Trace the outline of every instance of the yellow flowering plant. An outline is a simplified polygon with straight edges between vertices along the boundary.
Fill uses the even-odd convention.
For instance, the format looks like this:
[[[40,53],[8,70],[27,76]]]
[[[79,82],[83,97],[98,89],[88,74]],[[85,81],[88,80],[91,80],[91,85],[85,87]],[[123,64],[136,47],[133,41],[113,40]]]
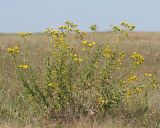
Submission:
[[[142,55],[135,52],[128,57],[126,53],[120,49],[121,43],[128,37],[128,33],[134,30],[136,26],[123,22],[118,26],[112,26],[113,31],[112,34],[112,38],[109,43],[105,43],[91,40],[86,36],[86,33],[79,30],[78,25],[71,22],[67,20],[64,25],[55,30],[51,28],[46,29],[45,34],[48,38],[49,48],[46,64],[46,72],[44,76],[44,83],[40,83],[32,65],[28,58],[21,62],[17,61],[17,56],[20,52],[20,48],[16,46],[8,49],[8,53],[14,57],[19,77],[22,82],[24,88],[26,88],[29,93],[38,104],[49,111],[52,116],[56,119],[60,118],[59,115],[67,115],[71,117],[78,116],[86,114],[89,109],[95,107],[96,111],[101,114],[110,109],[117,107],[121,107],[127,105],[128,101],[131,101],[133,97],[137,97],[146,95],[146,89],[153,89],[158,87],[158,83],[155,76],[152,74],[145,74],[145,77],[149,80],[146,84],[136,73],[137,67],[144,63],[144,58]],[[32,34],[28,33],[18,33],[25,40]],[[96,33],[97,25],[93,25],[89,28]],[[70,39],[74,37],[78,41],[74,44],[72,44]],[[24,57],[28,57],[28,55],[24,53]]]

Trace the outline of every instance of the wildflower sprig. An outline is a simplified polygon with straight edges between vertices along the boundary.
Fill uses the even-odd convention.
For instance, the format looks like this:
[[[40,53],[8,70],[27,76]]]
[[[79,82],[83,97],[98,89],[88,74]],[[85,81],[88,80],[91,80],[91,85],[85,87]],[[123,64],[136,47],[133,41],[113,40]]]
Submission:
[[[99,27],[95,24],[90,26],[90,30],[96,32],[98,28]]]
[[[159,84],[158,80],[154,74],[152,73],[145,73],[145,75],[143,76],[145,76],[147,80],[147,84],[145,84],[149,87],[154,88],[158,88],[158,84]]]
[[[125,32],[129,31],[129,32],[134,30],[135,29],[135,25],[130,24],[126,22],[121,22],[120,26],[112,26],[112,30],[115,32]]]
[[[133,64],[138,65],[143,63],[144,61],[144,57],[141,55],[135,52],[131,55],[131,57],[133,60]]]
[[[72,56],[71,57],[74,62],[80,63],[79,64],[83,61],[82,60],[77,54],[71,54],[68,56]]]
[[[133,31],[135,29],[135,25],[130,24],[126,22],[121,22],[121,26],[128,31]]]
[[[19,54],[20,52],[20,50],[18,46],[14,46],[10,48],[8,48],[8,52],[9,54],[14,56]]]
[[[20,32],[16,34],[20,36],[23,38],[33,35],[32,34],[31,32]]]
[[[106,44],[106,45],[103,51],[103,55],[105,58],[109,58],[113,56],[113,52],[110,46],[111,45]]]
[[[138,80],[138,77],[135,75],[133,75],[129,77],[128,80],[129,82],[133,82]]]
[[[17,67],[20,69],[25,70],[29,69],[29,65],[27,64],[22,64]]]
[[[118,26],[112,26],[112,30],[115,32],[119,32],[123,30]]]
[[[86,47],[91,48],[97,43],[93,41],[94,42],[90,42],[86,40],[84,40],[84,42],[83,40],[81,44]]]

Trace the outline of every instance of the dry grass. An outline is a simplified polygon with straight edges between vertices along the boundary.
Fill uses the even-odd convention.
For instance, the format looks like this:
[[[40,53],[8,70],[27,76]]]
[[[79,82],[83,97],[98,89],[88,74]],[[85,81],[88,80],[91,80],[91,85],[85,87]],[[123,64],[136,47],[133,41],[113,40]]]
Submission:
[[[37,119],[37,115],[41,112],[35,108],[31,108],[30,105],[25,102],[23,95],[23,90],[21,87],[15,72],[12,62],[10,58],[6,52],[6,49],[10,46],[15,45],[20,45],[21,41],[17,36],[13,34],[9,35],[3,33],[0,37],[0,114],[0,128],[11,128],[23,127],[27,128],[36,127],[40,127],[40,125],[44,124],[49,127],[54,127],[53,122],[48,122],[42,117]],[[140,75],[146,72],[153,72],[159,76],[160,76],[160,33],[130,33],[129,38],[121,45],[122,49],[128,53],[135,51],[144,55],[145,59],[145,64],[142,65],[138,73]],[[151,124],[158,123],[156,128],[160,127],[160,119],[159,115],[160,111],[160,90],[157,90],[149,99],[149,105],[151,113],[150,117],[146,117],[147,122],[143,121],[138,121],[133,118],[123,119],[123,115],[116,118],[109,118],[99,124],[96,120],[91,123],[87,119],[83,119],[79,121],[72,124],[72,126],[67,127],[80,128],[137,128],[146,127],[151,128],[155,126]],[[33,35],[32,40],[29,45],[30,47],[30,59],[32,60],[32,64],[36,68],[39,75],[38,77],[42,77],[45,72],[44,67],[48,49],[49,48],[47,42],[47,37],[43,35]],[[110,35],[109,33],[93,33],[89,34],[89,38],[98,42],[107,42]],[[24,113],[24,119],[19,119],[19,113]],[[70,40],[72,44],[77,43],[73,40]],[[39,113],[35,115],[31,112],[39,112]],[[20,112],[15,112],[17,107]],[[33,121],[35,117],[37,121]],[[17,101],[17,95],[19,98]],[[132,108],[137,107],[136,105]],[[61,128],[60,126],[56,128]]]

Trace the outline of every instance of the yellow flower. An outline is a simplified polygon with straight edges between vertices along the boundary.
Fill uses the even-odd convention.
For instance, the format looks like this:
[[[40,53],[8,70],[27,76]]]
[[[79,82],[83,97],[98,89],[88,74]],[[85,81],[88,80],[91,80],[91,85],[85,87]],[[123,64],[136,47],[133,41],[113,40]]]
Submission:
[[[67,29],[68,31],[72,31],[72,30],[69,26]]]
[[[62,30],[68,29],[68,26],[60,26],[59,29]]]
[[[88,40],[87,42],[86,40],[82,42],[83,45],[87,45],[88,44]]]
[[[28,69],[30,67],[27,65],[23,65],[23,69]]]
[[[19,48],[16,46],[15,46],[11,48],[8,48],[8,53],[11,55],[18,55],[20,52]]]
[[[146,73],[145,76],[148,77],[152,77],[154,75],[150,73]]]
[[[76,57],[79,55],[75,54],[72,56]]]
[[[92,45],[95,45],[96,43],[97,42],[92,42]]]
[[[77,28],[76,27],[75,32],[79,34],[80,32],[81,31]]]
[[[82,51],[85,51],[85,48],[82,48]]]
[[[139,80],[138,79],[136,75],[134,75],[130,77],[129,78],[128,80],[131,82]]]
[[[65,24],[69,24],[72,23],[68,20],[66,20]]]
[[[48,88],[49,87],[53,88],[58,87],[58,84],[54,82],[55,83],[52,82],[48,84]]]
[[[82,59],[77,56],[76,56],[72,59],[76,62],[81,63],[82,61]]]
[[[157,88],[159,87],[155,84],[153,84],[152,86],[153,88]]]
[[[144,61],[144,57],[143,56],[139,54],[134,52],[131,56],[131,58],[135,59],[134,60],[134,64],[137,64],[138,65],[143,63]]]
[[[82,59],[79,58],[78,61],[79,63],[82,62]]]
[[[117,60],[117,61],[120,66],[122,63],[120,59]]]
[[[93,45],[94,44],[90,43],[89,42],[88,47],[92,47]]]
[[[142,91],[142,88],[138,87],[136,87],[136,91],[139,95]]]
[[[110,46],[108,45],[107,44],[103,52],[103,56],[106,58],[110,58],[112,56],[112,52]]]
[[[133,94],[132,90],[127,90],[126,96],[127,98],[131,97],[132,93]]]
[[[105,104],[106,101],[105,100],[103,97],[99,97],[97,101],[99,105],[101,105]]]
[[[57,53],[54,51],[51,53],[55,55]]]
[[[68,54],[71,56],[73,56],[73,54]]]
[[[17,67],[24,70],[25,70],[29,68],[29,65],[27,64],[22,64]]]
[[[76,61],[79,59],[77,57],[73,59]]]

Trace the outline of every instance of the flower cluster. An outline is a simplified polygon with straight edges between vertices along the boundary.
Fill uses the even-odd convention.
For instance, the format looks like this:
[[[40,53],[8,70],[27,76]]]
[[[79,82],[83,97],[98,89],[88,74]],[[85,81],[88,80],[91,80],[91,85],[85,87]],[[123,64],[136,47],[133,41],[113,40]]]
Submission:
[[[115,32],[119,32],[123,30],[118,26],[112,26],[112,30]]]
[[[31,36],[33,34],[30,32],[18,32],[20,33],[16,33],[23,38],[28,37],[26,36]]]
[[[124,22],[123,23],[122,21],[121,26],[125,28],[129,31],[133,31],[135,29],[135,25],[132,25],[128,23]]]
[[[130,24],[126,22],[123,22],[119,25],[121,26],[112,26],[112,30],[115,32],[120,32],[133,31],[135,29],[135,25]]]
[[[146,85],[153,88],[158,88],[158,83],[156,78],[154,74],[150,73],[145,73],[145,76],[147,79],[148,80]]]
[[[19,54],[20,52],[20,50],[18,46],[15,46],[11,48],[8,48],[8,52],[9,54],[14,56]]]
[[[91,31],[97,31],[98,27],[96,24],[90,26]]]
[[[138,79],[139,78],[135,75],[131,76],[130,76],[128,80],[131,82],[137,81]]]
[[[29,65],[27,64],[22,64],[17,67],[24,70],[25,70],[29,69]]]
[[[135,52],[131,55],[131,59],[132,57],[134,61],[134,64],[138,65],[143,63],[144,61],[144,57],[141,55]]]
[[[94,46],[96,43],[97,42],[91,42],[84,40],[86,41],[82,41],[82,45],[86,46],[90,48]]]
[[[76,54],[70,54],[70,55],[75,62],[81,63],[82,61],[82,59]]]
[[[107,44],[104,49],[103,51],[103,55],[105,58],[109,58],[112,57],[113,53],[111,49],[110,45]]]

